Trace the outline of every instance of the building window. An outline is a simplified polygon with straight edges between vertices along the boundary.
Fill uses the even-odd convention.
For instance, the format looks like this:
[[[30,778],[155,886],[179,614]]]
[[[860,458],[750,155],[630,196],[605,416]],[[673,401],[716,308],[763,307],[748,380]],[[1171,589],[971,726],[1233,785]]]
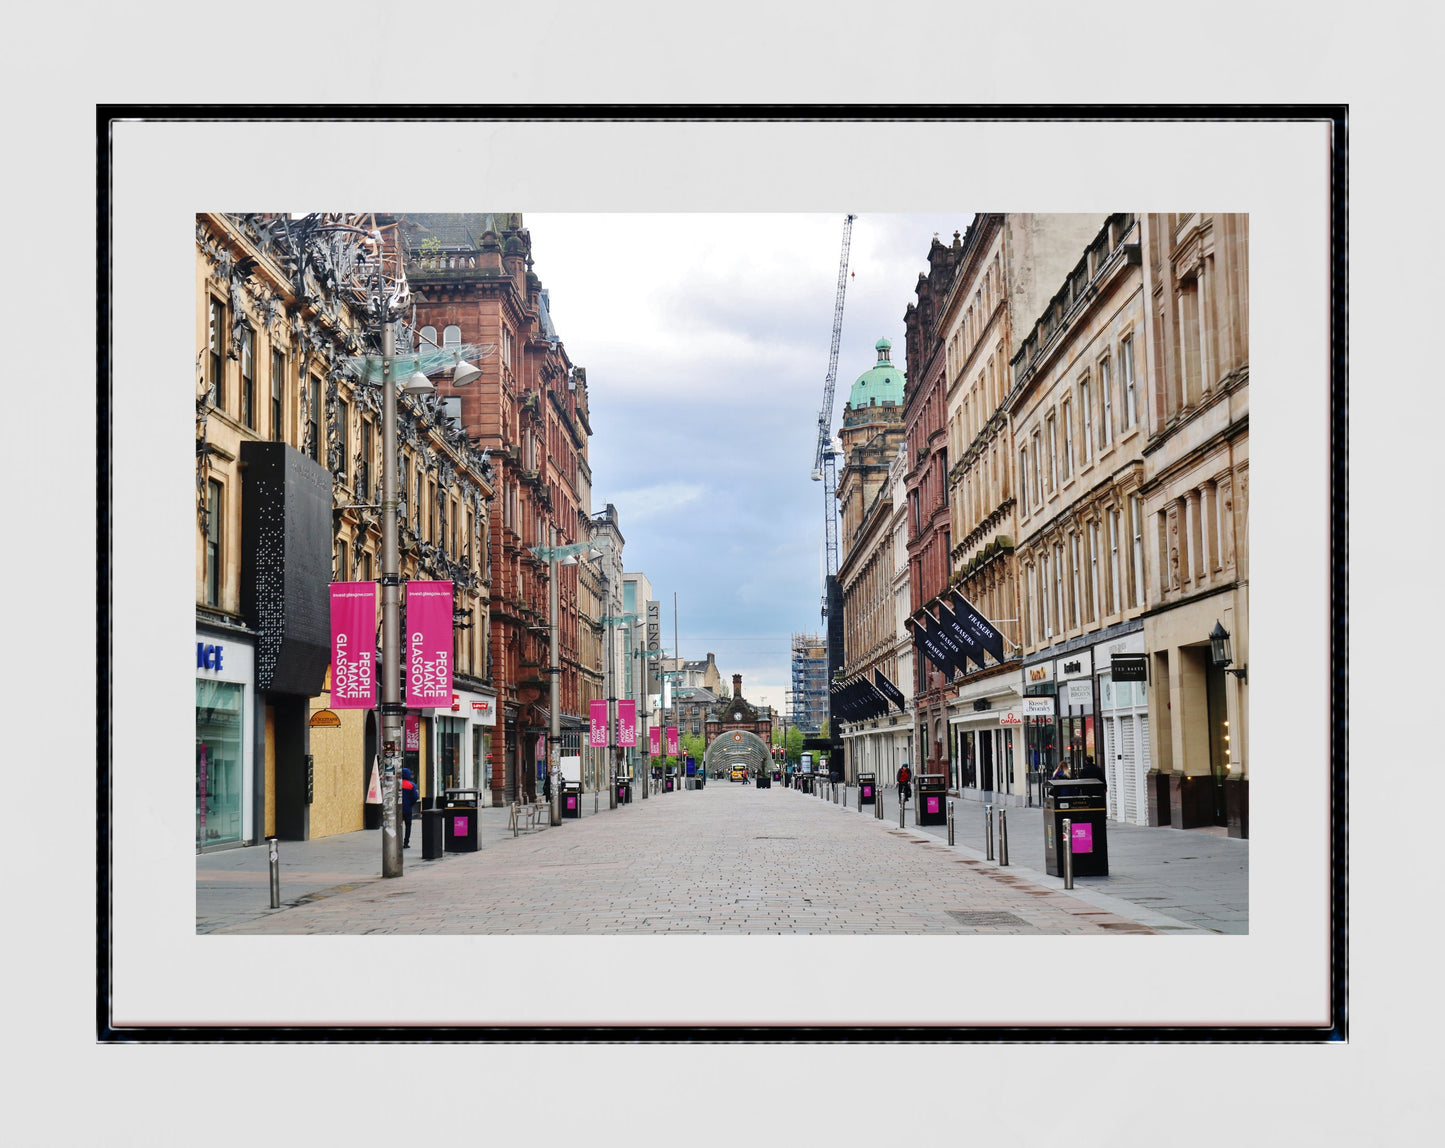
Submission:
[[[1051,638],[1053,633],[1053,621],[1056,613],[1051,608],[1051,597],[1053,590],[1053,584],[1049,569],[1049,556],[1046,550],[1042,555],[1039,568],[1039,597],[1041,608],[1043,635],[1044,640]]]
[[[1081,623],[1084,610],[1084,599],[1081,587],[1082,573],[1081,550],[1081,542],[1079,533],[1072,533],[1069,545],[1071,573],[1069,592],[1069,629],[1077,628]]]
[[[338,460],[336,477],[344,480],[349,470],[351,463],[349,452],[349,433],[350,411],[349,404],[340,399],[337,403],[336,423],[337,427]]]
[[[360,435],[360,459],[357,470],[356,485],[357,500],[367,500],[370,496],[370,477],[373,447],[373,426],[371,420],[363,418],[361,422]]]
[[[1133,427],[1137,422],[1137,406],[1133,342],[1133,337],[1129,336],[1121,340],[1119,353],[1121,362],[1121,384],[1123,388],[1123,395],[1125,427]]]
[[[217,407],[224,407],[223,373],[225,352],[224,347],[224,306],[218,298],[210,297],[208,303],[208,327],[207,382],[209,403]]]
[[[1094,428],[1092,394],[1089,377],[1086,373],[1079,381],[1079,397],[1081,421],[1081,437],[1083,445],[1082,463],[1087,464],[1092,460]]]
[[[1089,590],[1088,599],[1091,605],[1089,621],[1097,621],[1101,616],[1101,593],[1099,563],[1099,522],[1095,520],[1090,523],[1089,548],[1089,566],[1088,570]]]
[[[334,555],[334,564],[333,581],[340,582],[349,580],[348,546],[345,540],[338,539]]]
[[[307,454],[315,461],[319,461],[321,391],[319,378],[313,375],[309,377],[308,432]]]
[[[241,331],[240,366],[241,381],[240,402],[240,415],[242,423],[249,428],[255,429],[255,337],[253,329],[248,324],[242,324]]]
[[[422,327],[419,332],[420,340],[429,346],[434,347],[438,346],[436,327],[428,325]]]
[[[1130,606],[1135,609],[1141,605],[1144,585],[1142,533],[1143,526],[1142,499],[1137,495],[1131,495],[1130,500],[1131,534],[1131,553],[1133,573],[1130,588]]]
[[[1182,405],[1191,406],[1198,401],[1202,384],[1201,338],[1198,280],[1194,278],[1181,283],[1178,298],[1178,310],[1181,352]]]
[[[1110,360],[1106,357],[1098,363],[1101,404],[1100,415],[1100,445],[1106,447],[1113,442],[1112,402],[1111,390],[1112,386]]]
[[[273,441],[284,441],[283,417],[284,411],[284,357],[281,351],[273,349],[271,356],[271,436]]]
[[[1041,463],[1040,459],[1041,449],[1039,431],[1035,430],[1032,435],[1034,500],[1036,506],[1041,506],[1043,490],[1041,479]]]
[[[361,581],[372,581],[374,576],[373,569],[373,559],[372,554],[368,551],[363,551],[360,558],[360,565]]]
[[[205,568],[205,602],[207,606],[220,607],[221,554],[221,537],[223,510],[223,492],[221,482],[211,478],[207,485]]]
[[[1108,540],[1110,551],[1108,578],[1106,589],[1106,609],[1108,614],[1112,615],[1118,612],[1121,598],[1120,589],[1119,520],[1119,511],[1115,509],[1109,512],[1108,521]]]
[[[1047,417],[1048,465],[1049,487],[1051,491],[1057,491],[1059,484],[1059,477],[1057,471],[1057,448],[1055,416],[1051,414]]]
[[[455,325],[449,325],[444,329],[443,336],[443,348],[446,349],[460,347],[461,341],[461,334],[459,326]]]
[[[1072,404],[1065,400],[1061,405],[1062,433],[1062,465],[1063,475],[1066,480],[1072,477],[1074,469],[1073,440],[1072,413]]]
[[[1026,515],[1028,507],[1028,492],[1027,471],[1028,465],[1027,448],[1021,448],[1019,454],[1019,502]]]

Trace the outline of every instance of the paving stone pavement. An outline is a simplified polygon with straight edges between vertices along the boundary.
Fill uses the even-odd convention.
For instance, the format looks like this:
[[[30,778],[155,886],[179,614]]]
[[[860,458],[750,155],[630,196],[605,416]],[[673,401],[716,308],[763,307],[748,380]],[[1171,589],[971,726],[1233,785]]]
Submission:
[[[1194,922],[1168,915],[1143,897],[1180,902],[1180,880],[1206,843],[1214,851],[1191,880],[1206,886],[1215,870],[1228,875],[1243,862],[1245,900],[1231,907],[1229,892],[1212,894],[1219,916],[1247,911],[1247,843],[1208,836],[1110,825],[1111,877],[1078,879],[1072,892],[1042,870],[1042,822],[1039,810],[1009,809],[1011,866],[1002,868],[971,844],[974,825],[981,847],[983,810],[977,802],[956,801],[956,846],[947,846],[947,827],[926,828],[898,827],[896,794],[883,791],[885,819],[857,809],[855,790],[846,804],[786,789],[710,782],[704,790],[655,795],[611,810],[605,798],[584,797],[582,818],[512,836],[505,808],[481,809],[482,850],[421,861],[418,823],[399,879],[380,878],[381,832],[366,831],[308,842],[280,842],[282,908],[270,910],[266,848],[229,850],[197,856],[197,931],[231,934],[745,934],[1091,934],[1243,931],[1206,914]],[[1131,831],[1158,839],[1143,845],[1115,845]],[[1030,814],[1039,857],[1034,868],[1028,842]],[[1117,888],[1135,893],[1136,902],[1114,895]]]

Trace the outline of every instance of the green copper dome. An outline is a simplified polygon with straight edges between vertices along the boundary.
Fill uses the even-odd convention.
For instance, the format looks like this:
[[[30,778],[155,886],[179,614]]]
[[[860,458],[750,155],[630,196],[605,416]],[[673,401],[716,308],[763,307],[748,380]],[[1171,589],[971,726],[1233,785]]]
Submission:
[[[904,399],[905,374],[890,362],[891,342],[886,338],[880,338],[876,345],[878,359],[875,366],[861,374],[853,384],[847,406],[854,409],[868,406],[871,401],[880,405],[890,403],[901,406]]]

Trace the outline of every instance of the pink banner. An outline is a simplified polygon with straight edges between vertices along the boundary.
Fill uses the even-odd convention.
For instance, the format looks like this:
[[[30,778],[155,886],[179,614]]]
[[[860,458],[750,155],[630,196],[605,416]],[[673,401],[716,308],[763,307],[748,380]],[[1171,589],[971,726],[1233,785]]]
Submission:
[[[376,665],[376,582],[368,581],[330,583],[331,653],[332,670],[330,709],[374,708],[377,701]]]
[[[637,743],[637,729],[636,706],[635,700],[621,700],[617,701],[618,745],[622,747],[635,747]]]
[[[406,705],[415,708],[450,707],[452,698],[453,608],[453,584],[449,581],[410,581],[406,588]]]
[[[404,720],[404,752],[419,752],[421,748],[420,727],[420,719],[418,715],[408,713]]]
[[[589,712],[590,726],[588,743],[590,747],[606,747],[608,743],[608,704],[606,700],[594,699],[589,701]]]
[[[661,754],[661,728],[656,726],[651,726],[648,731],[649,737],[649,749],[651,754],[655,756]]]
[[[669,755],[676,756],[679,752],[678,727],[674,726],[668,726],[666,730],[667,744],[667,751]]]

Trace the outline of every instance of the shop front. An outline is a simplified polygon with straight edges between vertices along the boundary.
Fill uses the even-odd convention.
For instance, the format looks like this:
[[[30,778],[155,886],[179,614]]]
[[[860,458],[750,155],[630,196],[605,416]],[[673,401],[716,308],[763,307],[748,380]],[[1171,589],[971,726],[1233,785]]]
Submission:
[[[443,791],[450,788],[479,789],[483,806],[494,804],[493,792],[503,788],[503,767],[500,740],[492,738],[497,729],[497,700],[495,694],[456,689],[450,711],[436,710],[439,787]]]
[[[254,642],[235,633],[196,628],[196,846],[198,851],[244,844],[253,836],[255,773],[254,746]]]
[[[1112,820],[1143,826],[1148,824],[1147,777],[1150,766],[1149,725],[1147,690],[1147,662],[1142,631],[1094,649],[1100,714],[1102,764],[1106,783],[1107,816]]]
[[[1015,740],[1013,726],[1001,720],[1004,715],[1016,712],[1021,702],[1018,677],[1015,671],[1006,671],[985,679],[962,683],[958,696],[949,707],[949,725],[954,759],[957,763],[958,792],[987,802],[1017,795],[1017,803],[1023,803],[1025,793],[1022,744]]]

